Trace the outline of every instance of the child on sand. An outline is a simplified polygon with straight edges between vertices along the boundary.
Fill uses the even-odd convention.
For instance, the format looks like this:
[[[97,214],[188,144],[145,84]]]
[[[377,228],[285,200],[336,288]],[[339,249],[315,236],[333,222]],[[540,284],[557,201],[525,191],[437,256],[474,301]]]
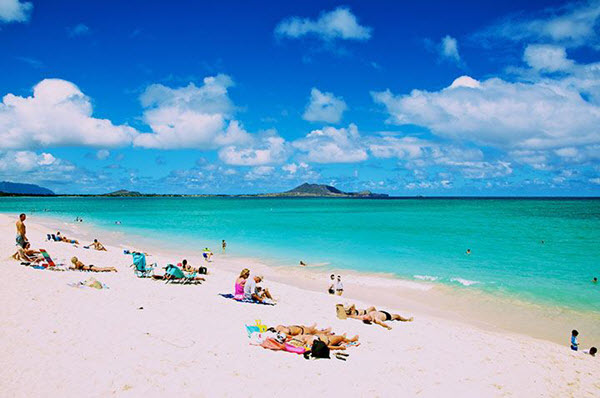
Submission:
[[[577,351],[579,345],[577,341],[578,332],[577,330],[573,330],[572,332],[571,341],[571,348],[573,351]]]

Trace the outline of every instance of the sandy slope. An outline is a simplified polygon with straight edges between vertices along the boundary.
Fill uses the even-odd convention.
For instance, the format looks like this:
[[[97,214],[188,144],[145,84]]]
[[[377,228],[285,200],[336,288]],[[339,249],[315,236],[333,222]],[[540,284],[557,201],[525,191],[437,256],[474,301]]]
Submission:
[[[267,284],[281,301],[274,307],[242,304],[224,299],[216,293],[231,291],[235,275],[217,258],[207,282],[199,286],[180,286],[136,278],[129,267],[130,257],[123,255],[120,248],[110,247],[107,253],[86,250],[61,243],[44,242],[45,228],[28,220],[28,235],[35,247],[45,247],[57,261],[76,255],[86,263],[117,266],[120,273],[94,275],[109,286],[109,290],[77,289],[66,284],[88,278],[90,273],[42,271],[20,266],[8,257],[14,250],[14,219],[0,215],[0,265],[3,277],[0,281],[0,386],[4,396],[30,397],[71,396],[265,396],[397,396],[517,396],[600,397],[600,359],[572,352],[567,347],[521,335],[494,332],[417,313],[411,314],[400,303],[394,310],[417,318],[412,324],[394,323],[392,331],[351,320],[337,320],[333,304],[347,300],[271,281]],[[360,334],[361,346],[349,349],[349,361],[329,360],[308,361],[294,354],[269,351],[249,345],[243,325],[261,318],[266,324],[294,323],[332,326],[339,333]],[[153,259],[162,264],[180,260],[154,253]]]

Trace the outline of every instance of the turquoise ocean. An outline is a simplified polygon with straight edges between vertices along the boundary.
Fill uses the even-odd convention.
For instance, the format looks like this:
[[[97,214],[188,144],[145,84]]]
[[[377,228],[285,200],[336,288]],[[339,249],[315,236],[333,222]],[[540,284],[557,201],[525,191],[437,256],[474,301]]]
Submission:
[[[385,200],[330,199],[212,198],[74,198],[54,197],[50,198],[0,198],[0,212],[57,217],[71,222],[77,215],[96,227],[160,239],[172,246],[180,245],[188,250],[208,246],[215,251],[220,248],[220,239],[226,239],[231,253],[241,256],[257,257],[272,265],[296,266],[301,259],[310,264],[324,264],[323,269],[350,269],[355,271],[388,273],[404,279],[446,284],[461,289],[478,289],[492,294],[544,305],[560,306],[577,310],[600,312],[600,284],[592,285],[591,278],[600,276],[600,199],[407,199]]]

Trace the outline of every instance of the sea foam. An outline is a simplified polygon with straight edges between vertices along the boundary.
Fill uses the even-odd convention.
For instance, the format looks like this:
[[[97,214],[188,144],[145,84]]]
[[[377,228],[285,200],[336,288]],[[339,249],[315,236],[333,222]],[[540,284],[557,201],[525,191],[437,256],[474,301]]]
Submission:
[[[459,278],[452,278],[450,279],[452,282],[456,282],[464,286],[469,286],[480,283],[479,281],[475,281]]]

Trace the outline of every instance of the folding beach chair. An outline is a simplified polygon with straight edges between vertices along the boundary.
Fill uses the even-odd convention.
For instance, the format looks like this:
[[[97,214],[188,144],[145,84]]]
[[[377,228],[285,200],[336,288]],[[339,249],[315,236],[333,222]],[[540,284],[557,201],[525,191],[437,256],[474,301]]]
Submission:
[[[55,267],[56,265],[48,253],[45,249],[41,249],[39,250],[48,266],[49,267]]]
[[[195,279],[198,274],[197,272],[185,272],[180,268],[169,263],[166,270],[166,274],[170,275],[172,277],[166,280],[166,284],[170,283],[193,284],[197,284],[202,281]]]
[[[146,257],[144,253],[132,252],[133,260],[134,272],[136,276],[141,278],[148,277],[152,277],[154,273],[154,267],[151,265],[147,265],[146,261]]]

